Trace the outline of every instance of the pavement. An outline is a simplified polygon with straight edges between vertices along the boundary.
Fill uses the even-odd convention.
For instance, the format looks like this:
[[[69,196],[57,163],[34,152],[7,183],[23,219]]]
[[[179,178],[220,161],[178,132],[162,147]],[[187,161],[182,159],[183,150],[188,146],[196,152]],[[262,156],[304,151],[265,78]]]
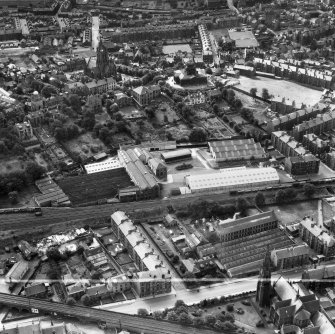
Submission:
[[[144,308],[151,312],[162,310],[166,308],[172,308],[177,300],[183,300],[188,305],[199,303],[201,300],[217,298],[223,296],[235,295],[243,293],[243,292],[256,291],[258,276],[254,276],[252,277],[237,279],[233,279],[205,287],[201,287],[199,290],[197,289],[190,290],[190,289],[175,291],[175,293],[168,294],[161,296],[143,298],[100,306],[98,308],[130,314],[137,314],[137,310],[140,308]],[[306,268],[300,268],[284,271],[286,272],[276,273],[272,275],[272,280],[275,282],[281,275],[291,280],[300,280],[302,273]]]

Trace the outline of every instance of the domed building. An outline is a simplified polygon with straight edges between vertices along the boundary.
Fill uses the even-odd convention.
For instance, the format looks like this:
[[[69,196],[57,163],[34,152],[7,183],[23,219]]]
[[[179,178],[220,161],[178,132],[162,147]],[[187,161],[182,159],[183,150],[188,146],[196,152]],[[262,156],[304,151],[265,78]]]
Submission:
[[[193,60],[190,60],[186,65],[184,69],[180,71],[176,71],[174,75],[174,79],[177,84],[183,87],[185,86],[206,85],[207,83],[207,77],[198,73],[195,64]]]

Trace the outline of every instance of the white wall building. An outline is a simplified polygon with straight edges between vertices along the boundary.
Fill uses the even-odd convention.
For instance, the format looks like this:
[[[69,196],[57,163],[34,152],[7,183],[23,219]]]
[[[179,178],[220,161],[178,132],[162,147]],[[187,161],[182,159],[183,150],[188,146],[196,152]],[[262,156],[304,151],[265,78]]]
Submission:
[[[232,168],[225,170],[220,170],[220,172],[208,174],[192,175],[186,176],[185,181],[187,186],[194,192],[222,191],[226,191],[250,188],[259,187],[279,183],[279,177],[276,169],[268,167],[270,168]]]

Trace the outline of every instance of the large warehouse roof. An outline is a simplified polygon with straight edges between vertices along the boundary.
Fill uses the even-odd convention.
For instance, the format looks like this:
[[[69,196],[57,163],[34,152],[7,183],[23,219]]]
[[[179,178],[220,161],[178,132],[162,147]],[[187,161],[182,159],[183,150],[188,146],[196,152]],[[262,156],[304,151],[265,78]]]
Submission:
[[[226,170],[228,171],[222,170],[218,173],[195,175],[191,175],[186,177],[186,183],[190,188],[192,190],[198,190],[212,188],[217,188],[228,187],[236,185],[250,185],[255,183],[270,182],[274,182],[274,183],[279,181],[279,177],[275,168],[267,168],[233,169]]]

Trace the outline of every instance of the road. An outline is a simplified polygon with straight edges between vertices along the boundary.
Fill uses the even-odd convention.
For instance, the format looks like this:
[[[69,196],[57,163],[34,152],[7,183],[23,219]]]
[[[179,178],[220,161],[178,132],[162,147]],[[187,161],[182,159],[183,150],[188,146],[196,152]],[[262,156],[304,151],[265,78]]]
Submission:
[[[236,7],[234,5],[234,0],[227,0],[227,2],[228,8],[236,12],[237,15],[240,14],[240,13]]]
[[[111,326],[116,328],[120,328],[131,331],[131,332],[153,334],[188,334],[191,329],[194,334],[213,334],[214,331],[192,327],[183,326],[179,324],[166,321],[157,320],[150,318],[143,318],[126,314],[94,308],[79,306],[70,306],[65,304],[30,298],[29,299],[25,297],[0,293],[0,303],[11,306],[29,309],[34,308],[40,311],[45,311],[59,315],[65,315],[79,319],[87,318],[92,321],[105,322]]]
[[[173,307],[177,299],[178,300],[183,300],[187,305],[191,305],[195,303],[198,303],[202,300],[215,298],[223,296],[236,295],[243,292],[256,291],[258,276],[251,277],[240,279],[234,279],[207,287],[201,287],[198,292],[197,289],[176,291],[175,294],[169,294],[152,298],[144,298],[117,303],[99,306],[100,309],[112,310],[123,313],[132,314],[136,314],[139,308],[144,308],[151,312]],[[283,272],[282,275],[288,279],[293,280],[300,280],[304,269],[300,268],[298,269],[294,269]],[[275,282],[281,275],[279,272],[272,275],[272,281]]]

